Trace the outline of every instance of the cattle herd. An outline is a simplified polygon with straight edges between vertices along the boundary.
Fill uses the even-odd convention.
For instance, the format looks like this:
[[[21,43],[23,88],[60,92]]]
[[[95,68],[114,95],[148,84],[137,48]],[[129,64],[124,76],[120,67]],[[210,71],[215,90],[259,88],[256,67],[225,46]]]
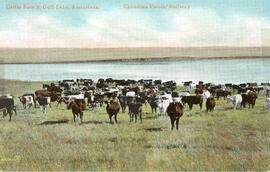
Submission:
[[[150,107],[152,112],[164,117],[168,115],[171,121],[171,128],[173,131],[174,126],[178,129],[179,120],[184,112],[184,107],[186,103],[191,111],[194,105],[198,105],[202,109],[204,103],[207,112],[215,110],[216,100],[222,98],[232,104],[234,109],[245,108],[247,104],[251,109],[255,106],[257,95],[262,91],[265,96],[265,106],[266,110],[270,111],[270,83],[263,83],[259,84],[255,83],[231,84],[232,83],[218,85],[211,83],[204,83],[202,80],[195,84],[191,81],[183,82],[182,85],[186,91],[178,91],[176,81],[172,81],[162,82],[162,80],[123,80],[119,80],[109,78],[105,79],[98,79],[97,83],[90,79],[62,80],[57,83],[43,84],[41,90],[37,90],[33,93],[27,93],[18,97],[22,105],[23,109],[30,108],[37,108],[38,105],[43,113],[47,113],[47,106],[51,107],[51,103],[55,102],[57,107],[61,106],[66,103],[67,109],[71,110],[75,123],[76,117],[83,121],[83,112],[87,109],[93,109],[97,110],[105,105],[110,122],[117,121],[117,114],[121,111],[126,114],[126,108],[130,117],[130,122],[142,121],[142,106]],[[2,95],[0,98],[0,108],[4,116],[9,115],[10,122],[13,113],[17,114],[13,95]]]

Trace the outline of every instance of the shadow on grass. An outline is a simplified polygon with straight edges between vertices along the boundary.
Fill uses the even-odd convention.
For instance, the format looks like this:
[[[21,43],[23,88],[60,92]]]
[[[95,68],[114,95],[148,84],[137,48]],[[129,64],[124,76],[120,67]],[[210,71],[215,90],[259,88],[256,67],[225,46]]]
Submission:
[[[65,120],[59,120],[49,121],[45,121],[41,123],[37,124],[38,125],[47,125],[60,124],[67,123],[70,121],[67,119],[63,119]]]
[[[141,118],[146,120],[153,119],[157,119],[158,118],[157,114],[156,116],[148,116]]]
[[[157,128],[153,127],[151,128],[144,128],[145,131],[152,132],[156,132],[163,131],[164,128],[160,127],[155,127]]]
[[[103,122],[101,121],[85,121],[81,123],[81,125],[86,124],[103,124]]]
[[[115,124],[119,124],[122,123],[118,121],[118,123],[106,121],[99,121],[94,120],[90,121],[84,121],[81,123],[80,124],[80,125],[87,124],[96,124],[94,125],[103,124],[113,124],[111,125]]]

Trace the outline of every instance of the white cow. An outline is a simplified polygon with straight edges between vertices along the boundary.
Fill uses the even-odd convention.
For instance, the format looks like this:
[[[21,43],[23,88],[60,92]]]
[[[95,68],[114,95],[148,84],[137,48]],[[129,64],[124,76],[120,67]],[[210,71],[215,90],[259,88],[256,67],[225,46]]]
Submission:
[[[34,101],[33,96],[23,96],[19,97],[20,101],[22,103],[24,110],[27,106],[29,108],[34,105]]]
[[[266,98],[265,103],[265,107],[267,111],[270,111],[270,98]]]
[[[135,97],[136,95],[137,94],[133,91],[130,91],[126,93],[126,96],[129,97]]]
[[[162,115],[164,118],[165,116],[165,114],[170,103],[169,99],[163,98],[159,98],[158,101],[158,108],[161,116]]]
[[[227,97],[227,103],[231,103],[230,102],[233,104],[234,108],[235,110],[238,105],[239,105],[240,108],[242,101],[242,96],[239,94],[237,94],[232,96]]]
[[[72,99],[84,99],[84,94],[80,93],[82,94],[74,95],[70,95],[66,96],[68,97],[68,101],[70,101]]]
[[[264,86],[264,90],[267,98],[268,97],[270,96],[270,86]]]
[[[160,98],[164,99],[168,99],[170,103],[173,102],[173,99],[171,94],[165,94],[160,96],[162,97]]]
[[[194,83],[190,83],[188,87],[188,89],[190,92],[196,88],[196,84]]]
[[[209,91],[207,90],[203,90],[203,93],[200,95],[202,95],[204,100],[207,100],[211,95]]]
[[[190,93],[188,92],[179,92],[179,96],[181,97],[186,96],[190,96]]]

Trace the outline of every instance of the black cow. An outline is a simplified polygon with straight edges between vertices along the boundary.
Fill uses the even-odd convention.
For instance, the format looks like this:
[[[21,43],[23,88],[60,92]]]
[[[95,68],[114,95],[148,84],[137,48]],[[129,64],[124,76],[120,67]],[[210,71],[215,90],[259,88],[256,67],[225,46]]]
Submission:
[[[123,96],[119,96],[118,98],[122,111],[122,113],[125,113],[125,110],[127,106],[127,97]]]
[[[12,111],[16,112],[14,113],[17,114],[15,105],[14,104],[14,100],[13,98],[1,97],[0,98],[0,109],[4,109],[3,114],[4,118],[7,114],[8,112],[9,116],[9,121],[11,121],[12,115]]]
[[[156,113],[158,105],[158,98],[154,97],[150,97],[148,101],[150,105],[152,112],[153,114],[154,112],[155,110],[155,114]]]
[[[138,115],[142,124],[142,103],[140,102],[134,101],[136,102],[131,102],[128,106],[129,108],[130,122],[132,122],[134,117],[135,117],[135,122],[136,124],[137,120]]]

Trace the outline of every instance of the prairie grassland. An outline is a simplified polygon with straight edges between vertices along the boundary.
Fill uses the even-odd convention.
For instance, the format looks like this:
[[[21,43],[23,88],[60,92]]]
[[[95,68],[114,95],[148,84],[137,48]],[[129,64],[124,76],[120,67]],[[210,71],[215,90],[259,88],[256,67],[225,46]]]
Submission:
[[[84,115],[84,123],[73,122],[71,112],[67,110],[65,104],[57,108],[54,103],[46,115],[42,114],[39,108],[23,110],[21,105],[16,98],[18,114],[13,116],[13,121],[8,123],[8,118],[0,118],[0,170],[7,170],[258,170],[270,170],[270,114],[264,110],[264,98],[261,94],[254,109],[242,109],[234,110],[222,99],[218,100],[215,111],[211,113],[206,113],[204,105],[202,112],[197,105],[191,112],[186,105],[184,115],[180,120],[180,130],[171,131],[169,117],[159,117],[151,113],[149,106],[143,108],[143,123],[130,123],[128,114],[118,114],[118,124],[110,124],[108,116],[103,108],[95,110],[85,110]],[[35,82],[6,81],[0,80],[1,94],[12,93],[17,96],[27,91],[41,88],[41,83]],[[60,121],[65,123],[52,123]],[[2,86],[5,81],[5,87]]]

